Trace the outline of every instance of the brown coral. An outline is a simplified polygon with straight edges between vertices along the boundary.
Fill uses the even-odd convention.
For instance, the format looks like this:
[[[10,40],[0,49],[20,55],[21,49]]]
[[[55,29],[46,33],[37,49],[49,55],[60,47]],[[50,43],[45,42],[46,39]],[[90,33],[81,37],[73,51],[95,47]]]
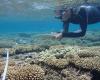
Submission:
[[[59,59],[53,58],[50,58],[46,59],[42,62],[49,66],[59,69],[62,69],[66,67],[69,63],[69,61],[65,59]]]
[[[42,51],[46,49],[46,46],[33,45],[18,45],[20,46],[16,46],[16,50],[15,53],[18,54],[23,53],[34,52],[38,52]]]
[[[3,72],[4,68],[4,64],[2,60],[0,60],[0,76]]]
[[[95,69],[100,71],[100,61],[99,57],[93,57],[95,58],[91,57],[89,58],[81,58],[73,61],[72,64],[73,62],[76,66],[88,69]]]
[[[10,67],[8,68],[7,79],[10,80],[43,80],[44,75],[45,73],[42,69],[42,68],[36,65],[25,65],[21,66],[16,66]]]
[[[81,75],[80,77],[79,75],[79,80],[91,80],[91,77],[86,75]]]
[[[65,69],[61,71],[62,76],[66,77],[63,79],[66,80],[66,79],[69,80],[77,80],[77,76],[72,73],[72,72]]]

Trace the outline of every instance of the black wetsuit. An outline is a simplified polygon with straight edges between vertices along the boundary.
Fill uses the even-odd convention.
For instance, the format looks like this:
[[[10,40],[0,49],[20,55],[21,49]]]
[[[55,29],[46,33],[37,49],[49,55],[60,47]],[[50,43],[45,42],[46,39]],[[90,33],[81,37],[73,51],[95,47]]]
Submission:
[[[63,27],[65,31],[63,33],[63,37],[81,37],[85,35],[87,29],[87,25],[90,24],[97,23],[95,22],[100,22],[100,6],[99,6],[95,4],[84,4],[80,6],[79,6],[76,8],[72,8],[71,11],[72,15],[71,13],[71,17],[68,21],[64,22],[63,23]],[[79,32],[68,32],[69,23],[79,24],[81,29],[81,31]]]

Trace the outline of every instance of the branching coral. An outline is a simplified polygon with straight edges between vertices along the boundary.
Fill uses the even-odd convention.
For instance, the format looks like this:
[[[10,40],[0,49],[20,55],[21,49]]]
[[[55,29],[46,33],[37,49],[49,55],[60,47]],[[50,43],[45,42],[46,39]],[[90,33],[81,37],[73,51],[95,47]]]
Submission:
[[[69,61],[65,59],[49,59],[51,58],[44,60],[45,61],[43,62],[49,66],[54,67],[58,69],[62,69],[66,67],[69,63]]]
[[[87,74],[79,74],[79,72],[71,70],[63,69],[61,72],[62,75],[64,79],[64,80],[68,79],[66,80],[91,80],[91,76]]]
[[[91,77],[86,75],[81,75],[80,77],[79,75],[79,80],[91,80]]]
[[[73,74],[69,71],[65,69],[61,71],[62,76],[66,78],[64,79],[71,80],[77,80],[77,76]]]
[[[81,58],[73,61],[72,64],[73,62],[76,66],[88,69],[95,69],[99,71],[100,71],[100,58],[98,57],[92,57],[88,58]]]
[[[44,75],[45,73],[42,69],[42,68],[36,65],[26,65],[22,66],[17,66],[9,67],[8,70],[7,79],[10,80],[43,80]]]
[[[2,60],[1,59],[0,62],[0,77],[3,72],[4,66],[4,64]]]

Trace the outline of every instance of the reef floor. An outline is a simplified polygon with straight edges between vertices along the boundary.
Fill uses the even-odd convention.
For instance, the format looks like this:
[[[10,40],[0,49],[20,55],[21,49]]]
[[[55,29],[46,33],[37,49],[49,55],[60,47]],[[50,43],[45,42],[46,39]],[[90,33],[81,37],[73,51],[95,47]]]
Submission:
[[[15,48],[8,48],[10,53],[9,65],[6,78],[8,80],[100,80],[100,46],[94,46],[88,47],[76,46],[60,45],[46,46],[32,45],[24,46],[20,45]],[[4,52],[4,48],[0,48],[0,75],[2,76],[3,71],[5,63],[6,54]]]

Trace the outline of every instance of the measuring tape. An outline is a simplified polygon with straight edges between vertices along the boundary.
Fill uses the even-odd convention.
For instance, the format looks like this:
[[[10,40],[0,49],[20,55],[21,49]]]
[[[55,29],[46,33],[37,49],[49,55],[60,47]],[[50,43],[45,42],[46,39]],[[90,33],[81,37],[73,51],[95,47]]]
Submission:
[[[2,79],[0,80],[6,80],[6,76],[8,67],[9,57],[9,49],[5,49],[5,53],[7,54],[5,67],[4,70],[3,74],[2,75]]]

